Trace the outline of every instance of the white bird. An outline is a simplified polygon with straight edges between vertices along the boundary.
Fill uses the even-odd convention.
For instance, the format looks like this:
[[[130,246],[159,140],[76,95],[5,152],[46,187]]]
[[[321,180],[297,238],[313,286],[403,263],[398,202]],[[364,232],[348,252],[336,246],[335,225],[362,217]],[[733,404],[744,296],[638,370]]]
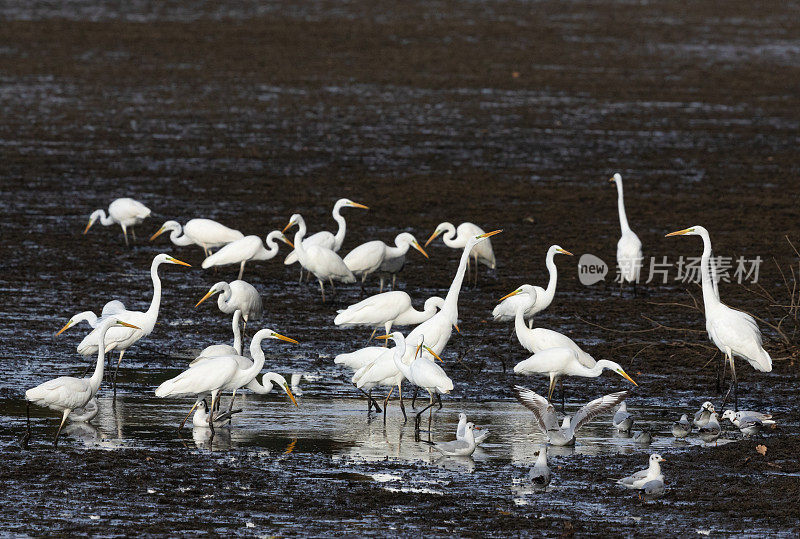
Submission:
[[[355,373],[366,366],[370,365],[388,350],[384,347],[378,347],[372,346],[356,350],[352,352],[337,355],[334,359],[334,364],[343,365]],[[366,390],[358,389],[367,397],[368,403],[368,414],[374,405],[376,413],[380,413],[381,409],[371,395],[372,389],[378,385],[374,384]]]
[[[54,440],[54,446],[57,446],[58,438],[62,428],[72,410],[83,408],[92,400],[98,391],[103,378],[105,347],[100,345],[97,350],[97,361],[93,375],[89,378],[80,378],[64,376],[50,380],[26,391],[27,409],[27,432],[23,440],[23,447],[30,438],[30,403],[57,411],[62,413],[62,419]],[[110,316],[101,322],[97,328],[101,342],[105,343],[105,338],[109,329],[113,326],[120,326],[137,329],[141,329],[134,325],[120,321],[116,317]]]
[[[225,245],[215,253],[207,257],[202,264],[202,269],[233,264],[239,264],[240,270],[237,278],[241,280],[246,262],[253,260],[268,260],[274,258],[278,253],[279,247],[275,240],[279,240],[294,248],[292,243],[279,231],[272,231],[266,237],[266,247],[259,236],[249,235]]]
[[[432,234],[425,243],[425,248],[438,236],[443,234],[442,239],[446,246],[456,249],[463,249],[470,238],[484,234],[484,230],[478,226],[470,222],[465,222],[461,224],[457,228],[452,224],[448,222],[443,222],[438,225]],[[475,284],[477,284],[478,270],[478,261],[491,269],[496,269],[496,260],[491,241],[487,241],[473,247],[470,259],[468,259],[468,268],[471,260],[475,267]]]
[[[283,230],[284,232],[293,226],[299,226],[294,238],[294,246],[301,266],[316,277],[320,286],[323,302],[325,302],[324,281],[328,281],[335,293],[334,280],[346,283],[352,283],[356,281],[355,277],[337,253],[330,249],[317,245],[306,245],[304,241],[307,230],[303,217],[299,214],[293,214]]]
[[[208,346],[201,351],[198,357],[209,357],[237,355],[242,355],[242,341],[240,324],[241,318],[241,310],[236,309],[232,317],[232,329],[234,337],[233,345],[221,344],[213,344]]]
[[[692,423],[688,419],[687,414],[683,414],[679,420],[673,423],[672,432],[673,436],[677,439],[685,439],[691,432],[693,428]]]
[[[695,413],[693,420],[694,425],[698,427],[705,426],[708,422],[712,413],[716,411],[713,405],[710,401],[705,401],[701,406],[700,410]]]
[[[117,365],[114,372],[113,383],[114,393],[116,393],[116,375],[125,351],[142,338],[148,336],[153,330],[159,314],[162,290],[161,280],[158,274],[158,269],[161,264],[174,264],[190,267],[192,266],[163,253],[155,256],[152,262],[150,272],[153,285],[153,296],[148,310],[144,312],[140,311],[126,310],[121,302],[117,302],[110,308],[111,302],[107,303],[104,312],[108,309],[111,314],[121,317],[136,325],[138,329],[132,329],[128,327],[112,327],[107,333],[105,343],[105,353],[115,350],[120,352]],[[99,338],[99,328],[95,328],[92,332],[85,336],[77,348],[78,353],[85,357],[97,353]]]
[[[100,318],[92,311],[84,311],[71,317],[65,326],[60,329],[54,336],[58,336],[69,328],[80,323],[81,322],[86,321],[92,328],[96,328],[101,318],[126,311],[125,305],[120,300],[110,300],[103,308]]]
[[[738,427],[738,422],[743,419],[748,418],[752,418],[757,419],[762,422],[763,425],[767,426],[771,426],[777,423],[772,419],[772,415],[749,410],[741,410],[737,412],[729,409],[723,412],[722,419],[730,419],[733,424]]]
[[[623,391],[603,396],[588,403],[577,411],[572,418],[565,416],[562,425],[559,425],[555,409],[545,398],[522,386],[514,386],[515,396],[520,403],[532,411],[537,421],[537,425],[547,437],[550,444],[557,446],[575,445],[575,433],[586,424],[598,415],[610,410],[627,397],[627,392]]]
[[[701,439],[707,443],[716,442],[721,433],[721,427],[718,421],[718,416],[716,412],[712,412],[708,421],[704,426],[700,427],[698,433]]]
[[[749,314],[733,309],[721,302],[713,281],[710,268],[710,259],[712,252],[711,241],[707,230],[701,226],[695,226],[668,234],[667,237],[678,235],[698,235],[702,238],[704,247],[701,259],[702,289],[707,331],[711,340],[725,356],[730,364],[732,376],[731,388],[726,395],[725,401],[732,390],[734,395],[734,408],[738,409],[737,381],[734,361],[735,357],[743,358],[757,371],[769,373],[772,369],[772,361],[770,356],[762,346],[762,336],[755,319]]]
[[[384,328],[386,334],[390,333],[392,327],[420,324],[431,318],[444,304],[444,300],[439,297],[431,297],[426,300],[423,311],[419,311],[413,308],[410,296],[404,291],[391,291],[371,296],[338,312],[334,320],[335,325],[344,327],[359,326],[365,326],[375,328]]]
[[[341,198],[335,204],[332,213],[334,220],[338,223],[338,228],[336,234],[326,231],[321,231],[304,238],[304,242],[307,247],[315,245],[327,248],[338,253],[342,246],[346,235],[346,221],[340,212],[343,208],[351,207],[369,210],[367,206],[352,201],[346,198]],[[284,261],[284,265],[290,265],[298,262],[298,258],[297,254],[294,250],[287,255]],[[301,270],[301,281],[302,279],[302,268]]]
[[[261,297],[256,288],[250,284],[242,280],[234,280],[229,283],[221,281],[213,285],[210,289],[195,306],[196,307],[215,294],[220,293],[217,304],[221,312],[228,314],[235,313],[236,310],[240,310],[245,326],[251,319],[255,320],[261,317],[263,310],[263,306]]]
[[[463,412],[459,414],[459,421],[456,432],[456,439],[464,439],[465,435],[465,430],[467,423],[467,415]],[[480,445],[487,439],[491,431],[476,427],[474,428],[480,432],[474,434],[476,445]]]
[[[447,442],[426,442],[439,452],[446,456],[469,456],[473,454],[476,448],[476,443],[474,437],[474,425],[471,423],[467,423],[465,429],[465,434],[463,439],[458,439]]]
[[[420,335],[419,340],[412,360],[407,364],[404,359],[408,352],[406,348],[406,340],[401,333],[396,331],[387,336],[377,338],[391,338],[396,344],[398,349],[393,356],[393,361],[398,371],[411,383],[427,391],[430,397],[429,405],[417,413],[415,424],[416,430],[419,430],[420,416],[434,405],[434,395],[437,395],[441,409],[441,394],[446,394],[453,390],[453,383],[442,368],[426,357],[418,357],[419,352],[422,348],[441,362],[437,352],[423,342],[424,337]]]
[[[612,419],[612,425],[620,432],[630,432],[634,422],[632,415],[627,410],[627,402],[621,402]]]
[[[547,452],[547,448],[546,444],[542,444],[539,449],[538,456],[533,468],[529,471],[529,478],[535,487],[542,489],[546,488],[549,484],[551,480],[551,471],[548,465]]]
[[[237,390],[245,386],[256,377],[264,365],[265,356],[260,343],[265,339],[276,339],[297,343],[294,339],[279,334],[269,329],[262,329],[253,336],[250,347],[251,355],[254,359],[249,367],[243,367],[251,360],[238,356],[223,356],[208,358],[195,364],[177,376],[164,382],[157,388],[155,393],[157,397],[174,397],[195,396],[196,400],[191,410],[179,428],[182,428],[189,416],[207,395],[211,395],[211,410],[215,409],[218,396],[221,391],[233,391],[234,398]],[[287,383],[285,389],[292,400],[296,404]],[[213,431],[213,420],[208,424]]]
[[[618,363],[608,360],[598,360],[592,368],[581,363],[579,355],[571,348],[557,347],[543,350],[536,353],[527,359],[520,362],[514,367],[514,373],[523,375],[540,374],[549,374],[550,382],[548,394],[550,400],[557,380],[561,376],[599,377],[603,370],[609,369],[637,386],[636,382],[628,375]]]
[[[617,480],[617,484],[621,485],[628,489],[641,490],[649,481],[659,480],[663,482],[663,475],[661,470],[660,463],[666,460],[658,454],[652,454],[649,458],[649,463],[648,468],[636,472],[630,476]]]
[[[634,288],[634,294],[636,294],[636,285],[639,279],[643,259],[641,242],[638,237],[630,228],[626,214],[623,196],[623,187],[621,175],[618,172],[608,181],[616,183],[618,194],[618,208],[621,231],[621,236],[617,245],[617,262],[621,277],[620,286],[624,282],[632,283]]]
[[[527,308],[523,317],[529,321],[529,327],[532,327],[532,320],[533,316],[549,307],[553,300],[556,290],[558,273],[554,260],[555,254],[564,254],[573,257],[572,253],[564,249],[557,245],[553,245],[548,250],[546,257],[546,264],[549,274],[549,281],[546,289],[536,286],[533,287],[536,292],[535,302],[533,306]],[[499,304],[492,311],[494,321],[503,322],[513,321],[515,317],[518,304],[528,304],[528,298],[516,297],[510,295],[501,300]]]
[[[135,233],[132,227],[138,224],[151,215],[151,210],[141,203],[131,198],[118,198],[111,202],[108,209],[108,217],[103,209],[95,210],[90,216],[89,221],[82,234],[86,234],[93,225],[99,219],[102,226],[109,226],[116,223],[121,226],[124,236],[126,245],[128,245],[127,229],[130,227],[135,241]]]
[[[411,233],[404,232],[397,235],[395,239],[395,245],[391,246],[379,240],[367,242],[356,247],[343,258],[344,263],[356,277],[361,277],[362,288],[368,275],[379,270],[384,262],[397,259],[405,256],[410,246],[428,258],[427,254]]]
[[[202,428],[209,428],[212,423],[218,427],[225,426],[230,426],[233,415],[242,411],[241,409],[233,410],[228,410],[217,412],[214,416],[213,421],[209,422],[210,411],[207,403],[204,398],[202,402],[202,407],[198,406],[193,416],[193,427]]]
[[[765,426],[773,427],[776,423],[772,420],[767,418],[763,419],[755,415],[747,415],[741,411],[736,413],[732,410],[725,410],[722,416],[722,420],[727,419],[747,437],[758,434]]]
[[[165,232],[170,231],[169,237],[173,244],[178,246],[197,245],[203,249],[205,256],[209,256],[210,249],[215,249],[245,237],[240,231],[228,227],[214,220],[202,218],[189,219],[183,227],[176,221],[170,220],[165,222],[158,231],[150,237],[150,242]]]

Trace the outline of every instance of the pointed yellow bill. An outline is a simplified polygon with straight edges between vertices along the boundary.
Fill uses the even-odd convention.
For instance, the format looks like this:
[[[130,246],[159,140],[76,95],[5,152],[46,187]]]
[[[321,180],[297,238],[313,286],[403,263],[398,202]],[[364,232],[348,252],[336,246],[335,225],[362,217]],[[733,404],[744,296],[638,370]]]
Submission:
[[[434,357],[442,363],[444,363],[442,359],[429,347],[427,345],[423,345],[426,350]]]
[[[436,229],[427,240],[424,245],[426,247],[439,235],[443,232],[439,229]]]
[[[219,291],[217,291],[212,288],[212,289],[207,292],[195,306],[195,308],[197,307],[210,297]]]
[[[70,319],[67,324],[58,331],[55,335],[56,336],[60,335],[62,333],[66,330],[73,325],[73,321]]]
[[[421,253],[427,258],[429,258],[429,256],[416,240],[412,243],[413,247]]]
[[[453,324],[454,327],[459,334],[461,334],[461,332],[459,326],[457,324]]]
[[[619,374],[629,381],[634,384],[634,386],[638,387],[638,384],[623,370],[621,368]]]
[[[559,248],[557,250],[559,253],[571,256],[575,256],[570,252],[564,249]]]
[[[189,264],[180,260],[176,259],[172,257],[168,257],[167,260],[172,263],[182,265],[187,267],[191,267],[191,264]]]
[[[522,291],[521,287],[520,289],[516,289],[516,290],[502,297],[499,301],[501,302],[508,298],[512,297],[523,292]]]
[[[162,227],[155,233],[150,237],[149,241],[153,241],[154,239],[158,237],[163,233],[164,233],[166,229]]]
[[[277,339],[296,344],[300,344],[297,341],[293,339],[277,333],[273,333],[272,336]]]
[[[83,232],[83,234],[86,234],[93,224],[92,221],[89,221],[89,222],[86,226]]]
[[[375,337],[376,340],[387,340],[391,338],[391,334],[386,334],[388,335],[383,335]]]
[[[117,320],[116,325],[120,325],[126,327],[132,328],[134,329],[141,330],[141,328],[135,325],[130,324],[122,321],[118,321]]]
[[[675,236],[680,235],[684,235],[688,233],[693,231],[693,228],[689,228],[681,230],[680,230],[666,234],[665,237]]]
[[[295,247],[293,243],[284,235],[282,235],[280,239],[285,243],[294,249]]]
[[[362,209],[369,210],[369,207],[365,205],[358,203],[353,202],[349,204],[351,208],[352,207],[358,208]]]
[[[282,232],[285,232],[287,230],[294,224],[293,221],[289,220],[291,221],[282,229]]]
[[[498,229],[500,230],[497,230],[482,234],[476,237],[481,238],[487,238],[493,236],[502,232],[502,229]]]
[[[289,387],[287,383],[285,386],[284,384],[284,389],[288,396],[292,402],[296,407],[300,407],[296,400]]]

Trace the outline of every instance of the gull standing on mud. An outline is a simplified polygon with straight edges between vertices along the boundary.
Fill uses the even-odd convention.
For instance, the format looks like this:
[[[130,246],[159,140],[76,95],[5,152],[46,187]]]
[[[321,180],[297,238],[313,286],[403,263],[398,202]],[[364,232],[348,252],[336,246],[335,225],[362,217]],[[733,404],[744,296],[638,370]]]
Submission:
[[[725,410],[721,418],[730,420],[733,425],[738,428],[745,437],[753,436],[761,432],[762,428],[767,425],[774,425],[774,421],[767,419],[761,419],[753,415],[746,415],[741,412],[735,412],[732,410]]]
[[[348,207],[369,210],[367,206],[352,201],[346,198],[342,198],[336,202],[332,211],[333,218],[338,223],[338,228],[335,235],[328,231],[321,231],[313,234],[304,239],[304,244],[308,247],[316,245],[326,248],[338,253],[342,246],[346,235],[346,219],[340,214],[341,210]],[[284,261],[284,265],[291,265],[299,261],[297,253],[293,250],[287,256]],[[303,270],[301,265],[300,276],[300,282],[302,282],[302,274]]]
[[[126,246],[129,245],[127,231],[130,226],[134,241],[136,239],[133,227],[138,224],[151,215],[151,210],[141,203],[131,198],[124,197],[113,200],[108,208],[108,217],[103,209],[98,209],[93,212],[90,217],[89,221],[82,234],[86,234],[98,219],[103,226],[109,226],[116,223],[121,226],[124,236]]]
[[[666,461],[658,454],[652,454],[649,458],[649,464],[648,468],[636,472],[630,476],[617,480],[617,484],[624,486],[625,488],[639,490],[643,489],[648,482],[653,481],[660,481],[663,485],[663,474],[661,470],[660,463]]]
[[[642,244],[639,238],[630,228],[626,214],[623,196],[623,190],[622,177],[618,172],[608,182],[615,182],[618,193],[618,209],[621,231],[621,236],[617,244],[617,262],[620,273],[620,294],[624,282],[633,283],[634,296],[636,294],[636,285],[638,282],[643,259],[642,250]]]
[[[713,405],[710,401],[705,401],[701,406],[700,410],[694,414],[693,423],[698,428],[706,425],[711,417],[711,414],[715,412],[715,409]]]
[[[532,327],[532,318],[538,313],[548,308],[553,301],[556,290],[558,274],[554,259],[555,254],[574,255],[557,245],[552,245],[548,250],[546,257],[546,264],[549,274],[549,281],[546,289],[538,286],[532,286],[536,293],[533,305],[528,305],[528,298],[516,298],[513,293],[502,298],[492,312],[494,321],[501,322],[513,321],[516,315],[516,311],[519,304],[526,304],[526,309],[523,317],[528,321],[529,327]]]
[[[721,427],[718,421],[718,416],[716,412],[712,412],[708,421],[704,426],[700,427],[698,433],[700,438],[707,443],[716,442],[721,433]]]
[[[260,237],[255,235],[250,235],[226,244],[220,250],[206,258],[201,265],[203,269],[234,264],[239,264],[240,268],[237,279],[242,280],[245,264],[249,261],[270,260],[278,254],[279,248],[277,239],[292,247],[295,246],[279,231],[272,231],[265,237],[266,249]]]
[[[711,340],[724,355],[731,367],[732,382],[723,402],[725,402],[733,390],[734,409],[738,410],[737,380],[734,361],[735,357],[743,358],[758,372],[770,372],[772,368],[772,361],[770,356],[762,346],[762,336],[755,319],[749,314],[733,309],[721,302],[715,282],[711,275],[710,262],[712,251],[710,236],[704,227],[696,225],[692,227],[667,234],[666,236],[687,235],[699,235],[703,242],[703,250],[701,258],[702,288],[707,331]]]
[[[688,419],[687,414],[683,414],[679,420],[673,423],[672,430],[672,435],[677,439],[685,439],[692,431],[692,423]]]
[[[438,225],[425,244],[426,248],[438,235],[443,234],[442,239],[446,246],[455,249],[463,249],[466,245],[469,238],[485,234],[484,230],[478,226],[470,222],[464,222],[456,229],[452,223],[444,222]],[[478,264],[479,262],[492,269],[496,269],[496,261],[491,241],[488,240],[485,242],[474,246],[471,252],[471,256],[467,263],[469,269],[470,259],[474,263],[475,269],[475,278],[474,282],[477,286],[478,270]]]
[[[559,425],[555,409],[545,398],[522,386],[514,386],[514,393],[519,402],[533,412],[538,427],[547,436],[549,444],[557,446],[570,446],[575,444],[575,433],[582,427],[597,416],[611,409],[626,398],[628,393],[624,391],[610,394],[594,400],[585,405],[576,412],[572,418],[565,416],[562,425]]]
[[[214,220],[201,218],[190,219],[183,227],[177,221],[171,220],[167,221],[150,237],[150,241],[154,240],[166,231],[170,231],[169,238],[174,245],[179,246],[197,245],[202,248],[206,258],[210,253],[210,249],[215,249],[245,237],[240,231],[230,228]]]

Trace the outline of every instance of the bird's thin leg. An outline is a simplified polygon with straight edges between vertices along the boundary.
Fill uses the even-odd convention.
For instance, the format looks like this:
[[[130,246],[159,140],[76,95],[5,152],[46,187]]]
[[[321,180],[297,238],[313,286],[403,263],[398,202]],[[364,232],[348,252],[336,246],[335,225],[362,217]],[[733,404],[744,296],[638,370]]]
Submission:
[[[323,303],[325,303],[325,296],[324,287],[323,283],[321,279],[318,279],[321,291]]]
[[[212,399],[211,412],[208,417],[208,421],[211,432],[211,439],[213,440],[214,433],[215,431],[213,423],[213,411],[217,402],[219,391],[215,391],[217,392],[212,393]]]
[[[27,427],[26,432],[20,440],[20,444],[22,448],[27,448],[31,436],[30,415],[30,401],[27,401],[26,410],[26,423]]]
[[[303,269],[301,265],[300,273],[299,284],[302,285],[303,279]]]
[[[474,258],[474,287],[477,288],[478,274],[478,265],[477,254]]]
[[[438,410],[441,410],[443,406],[441,399],[441,394],[439,394],[437,393],[438,406]]]
[[[229,407],[228,412],[232,412],[233,407],[233,403],[235,399],[237,391],[238,390],[234,389],[232,395],[232,396]]]
[[[132,237],[134,244],[136,241],[135,228],[133,227],[131,227]]]
[[[365,286],[365,280],[367,276],[367,275],[365,272],[363,275],[362,273],[362,277],[360,285],[361,287],[361,292],[362,296],[365,296],[366,295]]]
[[[113,396],[116,397],[116,382],[118,371],[122,358],[124,354],[125,350],[124,349],[120,351],[120,354],[116,368],[115,368],[112,380],[113,392]]]
[[[375,328],[372,333],[370,337],[368,338],[367,343],[367,344],[374,338],[376,331],[377,333],[377,328]]]
[[[402,390],[401,384],[402,383],[398,384],[398,390],[400,398],[400,407],[404,417],[404,421],[407,421],[407,417],[404,404]]]
[[[92,367],[92,366],[90,363],[82,374],[81,377],[81,378],[86,377],[87,374]]]
[[[130,246],[129,245],[126,228],[123,225],[122,227],[123,233],[126,246]]]
[[[431,395],[430,404],[417,413],[415,421],[415,429],[418,433],[420,429],[419,426],[422,414],[429,409],[434,405],[432,396]]]
[[[337,291],[334,284],[332,277],[329,277],[329,281],[333,294],[333,295],[337,295]]]
[[[412,405],[411,403],[412,409],[416,409],[415,406],[415,402],[418,395],[418,386],[414,386],[414,391],[412,399]]]
[[[734,396],[734,411],[738,413],[738,382],[735,370],[735,365],[733,357],[731,353],[729,356],[730,360],[731,368],[732,383]]]
[[[243,273],[245,266],[246,261],[242,261],[240,265],[240,271],[239,269],[238,279],[241,280],[243,275]]]
[[[57,447],[58,439],[63,426],[65,423],[69,414],[71,411],[71,409],[65,409],[63,413],[62,421],[61,422],[54,439],[54,448]]]
[[[384,400],[383,419],[385,425],[386,421],[386,415],[388,407],[388,402],[390,397],[393,392],[394,388],[394,386],[393,385],[388,394]]]
[[[721,394],[722,390],[723,387],[724,389],[724,382],[726,374],[728,360],[727,356],[723,353],[722,360],[722,379],[720,383],[720,389],[719,393]]]
[[[396,286],[396,274],[392,274],[392,290],[395,290]]]
[[[550,376],[550,381],[548,395],[548,401],[551,401],[553,390],[554,392],[556,377],[555,379],[555,375],[551,373]]]
[[[186,422],[191,415],[199,404],[199,403],[203,401],[205,399],[198,399],[194,404],[187,415],[184,419],[180,425],[177,430],[180,431],[184,426]]]
[[[564,378],[560,376],[559,380],[561,389],[561,409],[562,413],[565,413],[565,397],[564,382]]]
[[[376,400],[372,397],[371,392],[372,394],[372,389],[370,389],[368,396],[368,397],[372,402],[373,407],[374,406],[376,414],[377,413],[381,413],[381,410]]]
[[[380,282],[379,293],[383,293],[382,292],[384,285],[384,277],[382,274],[380,277]]]

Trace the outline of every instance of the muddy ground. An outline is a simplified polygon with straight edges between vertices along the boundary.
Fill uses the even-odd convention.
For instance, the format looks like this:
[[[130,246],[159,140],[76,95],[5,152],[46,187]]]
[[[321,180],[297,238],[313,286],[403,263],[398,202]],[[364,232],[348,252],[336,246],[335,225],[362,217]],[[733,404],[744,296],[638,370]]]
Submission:
[[[683,534],[704,530],[723,533],[796,534],[800,525],[796,320],[786,309],[798,270],[797,257],[785,237],[798,241],[799,16],[797,4],[741,1],[692,3],[357,2],[239,2],[223,4],[99,2],[2,4],[0,32],[2,224],[0,358],[6,374],[0,393],[0,469],[8,502],[0,505],[3,529],[32,534],[230,533],[272,535],[425,533],[439,535],[528,533]],[[481,273],[478,289],[464,289],[460,302],[463,336],[454,336],[444,356],[457,387],[449,401],[510,400],[511,366],[527,356],[489,316],[496,299],[524,282],[545,285],[544,254],[551,243],[613,261],[618,231],[615,191],[606,179],[617,170],[625,177],[627,213],[649,257],[700,256],[699,238],[662,238],[668,232],[696,224],[709,228],[717,255],[764,259],[757,287],[721,283],[722,299],[759,316],[775,370],[763,375],[740,363],[740,407],[772,410],[786,426],[760,440],[666,451],[668,494],[656,504],[644,506],[609,480],[644,465],[646,453],[560,458],[562,487],[518,505],[512,486],[528,471],[502,457],[481,461],[469,475],[403,459],[375,462],[339,457],[334,448],[300,440],[297,449],[207,451],[138,446],[106,451],[66,443],[56,452],[46,445],[55,428],[39,410],[33,419],[45,435],[26,452],[14,444],[23,427],[22,391],[48,377],[84,371],[75,350],[81,331],[51,340],[70,315],[117,297],[144,307],[152,289],[146,271],[154,254],[165,250],[199,267],[201,250],[143,241],[165,220],[210,216],[252,235],[283,227],[291,213],[302,212],[312,229],[331,228],[330,207],[342,195],[369,205],[370,211],[347,210],[348,233],[343,252],[368,239],[391,239],[401,228],[426,239],[440,221],[471,221],[505,231],[493,239],[499,267]],[[722,403],[701,311],[685,307],[699,288],[675,282],[650,284],[646,296],[619,295],[615,286],[584,287],[577,279],[576,260],[558,257],[560,276],[557,298],[536,323],[568,333],[599,357],[617,360],[640,383],[630,400],[640,405],[688,410],[708,399]],[[333,311],[358,299],[357,287],[343,287],[331,304],[322,304],[315,286],[297,285],[297,269],[284,266],[279,258],[250,266],[246,274],[268,302],[264,324],[302,341],[298,348],[276,359],[275,370],[313,372],[324,377],[305,392],[307,399],[356,396],[330,358],[359,344],[364,335],[332,328]],[[160,322],[148,340],[127,355],[119,379],[121,395],[144,395],[180,369],[193,350],[229,339],[229,324],[213,306],[191,308],[213,282],[236,274],[170,267],[161,271],[165,287]],[[135,196],[158,214],[138,228],[139,243],[127,250],[117,229],[96,226],[82,237],[88,214],[118,196]],[[457,254],[436,242],[428,262],[412,253],[399,285],[419,299],[445,291],[455,270]],[[441,479],[440,492],[393,492],[368,476],[383,473]],[[597,380],[566,382],[574,405],[627,385],[608,374]],[[170,429],[154,415],[154,428]],[[523,380],[544,391],[545,382]]]

